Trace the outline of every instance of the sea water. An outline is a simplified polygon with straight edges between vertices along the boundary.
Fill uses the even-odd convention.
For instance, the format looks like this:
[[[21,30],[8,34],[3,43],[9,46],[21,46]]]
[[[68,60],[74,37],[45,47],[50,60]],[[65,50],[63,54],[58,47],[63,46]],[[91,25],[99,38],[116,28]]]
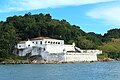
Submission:
[[[120,63],[119,61],[116,61],[112,62],[101,62],[85,63],[76,63],[60,64],[22,64],[6,65],[0,65],[0,80],[120,80]]]

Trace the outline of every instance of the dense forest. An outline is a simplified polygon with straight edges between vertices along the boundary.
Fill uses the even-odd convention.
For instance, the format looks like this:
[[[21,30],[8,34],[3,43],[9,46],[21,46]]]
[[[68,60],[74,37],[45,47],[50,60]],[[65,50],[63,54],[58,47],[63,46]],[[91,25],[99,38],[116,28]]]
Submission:
[[[120,42],[120,29],[112,29],[108,31],[108,32],[103,35],[92,32],[87,33],[82,30],[79,26],[73,25],[72,25],[64,19],[62,20],[53,19],[51,15],[49,14],[45,14],[39,13],[41,14],[36,14],[32,15],[31,13],[28,13],[23,16],[15,16],[9,17],[5,20],[7,21],[1,21],[0,24],[0,54],[4,53],[8,54],[12,54],[16,44],[20,41],[23,40],[25,40],[40,36],[48,36],[54,38],[61,39],[65,40],[65,43],[70,44],[73,42],[77,43],[76,44],[76,46],[80,47],[82,49],[100,49],[104,51],[106,53],[115,52],[119,53],[120,51],[120,46],[119,48]]]

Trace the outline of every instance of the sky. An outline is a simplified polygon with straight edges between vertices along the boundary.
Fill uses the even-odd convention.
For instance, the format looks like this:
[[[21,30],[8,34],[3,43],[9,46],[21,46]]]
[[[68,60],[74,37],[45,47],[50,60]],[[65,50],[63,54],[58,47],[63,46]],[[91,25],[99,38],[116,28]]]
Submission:
[[[31,14],[38,14],[40,13],[49,14],[47,13],[51,14],[52,18],[61,20],[63,19],[67,20],[70,24],[80,26],[80,28],[86,32],[94,32],[98,34],[103,34],[107,32],[107,31],[111,29],[120,28],[120,0],[0,0],[0,21],[5,21],[7,17],[17,15],[23,15],[26,13],[31,12]]]

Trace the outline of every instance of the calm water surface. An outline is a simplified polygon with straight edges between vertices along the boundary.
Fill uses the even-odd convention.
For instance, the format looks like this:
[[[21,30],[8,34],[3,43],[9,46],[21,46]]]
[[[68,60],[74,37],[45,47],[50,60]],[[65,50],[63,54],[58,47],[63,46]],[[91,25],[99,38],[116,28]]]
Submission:
[[[68,64],[26,64],[10,65],[0,65],[0,80],[120,80],[120,63],[119,61],[117,62],[102,62],[88,63],[84,63]]]

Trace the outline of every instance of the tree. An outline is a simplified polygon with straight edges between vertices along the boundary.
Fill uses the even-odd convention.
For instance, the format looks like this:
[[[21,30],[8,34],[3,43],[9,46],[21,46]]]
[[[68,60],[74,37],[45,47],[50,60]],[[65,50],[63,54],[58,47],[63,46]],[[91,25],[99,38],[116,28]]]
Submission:
[[[4,25],[0,27],[0,43],[1,41],[0,46],[0,53],[12,53],[15,47],[16,43],[17,43],[19,38],[18,37],[16,33],[15,29],[11,24],[5,23]]]
[[[78,38],[77,45],[77,46],[83,49],[93,49],[94,47],[94,43],[91,41],[86,39],[86,36],[81,36]]]
[[[111,38],[117,38],[115,39],[120,38],[120,29],[110,29],[112,30],[108,30],[106,34],[104,34],[104,37]]]

